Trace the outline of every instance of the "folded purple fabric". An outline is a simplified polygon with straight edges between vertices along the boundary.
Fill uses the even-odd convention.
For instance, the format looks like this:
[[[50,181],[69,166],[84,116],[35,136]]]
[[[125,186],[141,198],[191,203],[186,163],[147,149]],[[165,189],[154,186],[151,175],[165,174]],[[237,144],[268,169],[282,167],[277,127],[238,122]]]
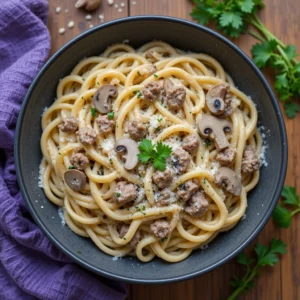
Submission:
[[[17,184],[15,170],[13,154],[14,132],[19,110],[26,91],[47,57],[50,46],[50,37],[46,26],[48,7],[46,0],[1,0],[0,15],[0,167],[0,299],[52,299],[126,299],[126,288],[124,284],[107,280],[92,274],[76,265],[68,258],[52,245],[32,220],[26,208]]]

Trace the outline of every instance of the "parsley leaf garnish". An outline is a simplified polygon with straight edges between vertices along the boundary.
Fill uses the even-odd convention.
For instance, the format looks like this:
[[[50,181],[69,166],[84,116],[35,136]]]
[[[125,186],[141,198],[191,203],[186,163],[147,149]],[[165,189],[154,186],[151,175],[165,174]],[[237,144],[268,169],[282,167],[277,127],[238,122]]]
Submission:
[[[115,119],[114,118],[114,111],[112,111],[108,113],[108,118],[111,120]]]
[[[267,246],[257,243],[254,248],[256,255],[255,259],[247,256],[245,253],[240,253],[237,257],[237,262],[245,267],[245,271],[244,275],[241,279],[237,276],[233,276],[233,279],[230,283],[231,286],[235,288],[235,290],[226,300],[232,300],[236,299],[240,293],[245,293],[255,286],[255,279],[257,278],[262,267],[267,266],[273,267],[279,260],[279,254],[286,254],[286,244],[280,240],[276,239],[272,239],[271,243]]]
[[[285,206],[281,205],[283,204],[277,204],[273,212],[273,218],[276,224],[280,227],[284,228],[288,228],[291,224],[293,215],[297,214],[300,210],[299,196],[297,195],[295,187],[287,186],[285,186],[282,191],[282,193],[283,201],[282,201]],[[297,207],[294,210],[290,211],[285,207],[286,206],[293,206]]]
[[[172,148],[167,145],[163,144],[162,142],[158,142],[155,146],[153,145],[151,140],[145,139],[143,139],[139,146],[140,154],[139,152],[138,157],[139,161],[145,164],[152,162],[154,168],[160,171],[164,171],[166,168],[166,159],[170,156],[172,152]]]
[[[205,145],[206,147],[210,147],[211,145],[211,141],[209,139],[205,139]]]
[[[67,168],[70,169],[68,170],[75,169],[75,167],[71,165]]]
[[[251,51],[253,56],[253,59],[256,65],[261,68],[266,66],[266,65],[270,59],[271,59],[274,54],[274,50],[275,50],[277,46],[277,42],[274,40],[269,41],[271,42],[265,42],[256,44],[253,46]]]
[[[95,117],[97,113],[97,109],[93,107],[91,109],[91,113],[92,117]]]

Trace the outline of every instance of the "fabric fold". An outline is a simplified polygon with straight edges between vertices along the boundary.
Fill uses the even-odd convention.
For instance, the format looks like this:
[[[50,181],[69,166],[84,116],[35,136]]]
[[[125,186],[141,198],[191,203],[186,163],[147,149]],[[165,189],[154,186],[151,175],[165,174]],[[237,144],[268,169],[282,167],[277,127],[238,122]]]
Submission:
[[[14,133],[20,106],[30,85],[47,58],[50,48],[50,37],[47,29],[48,3],[44,0],[2,0],[0,8],[0,142],[0,279],[0,299],[105,299],[126,299],[126,288],[125,284],[104,279],[85,270],[75,264],[55,247],[34,223],[26,207],[18,186],[15,171],[13,152],[14,138]]]

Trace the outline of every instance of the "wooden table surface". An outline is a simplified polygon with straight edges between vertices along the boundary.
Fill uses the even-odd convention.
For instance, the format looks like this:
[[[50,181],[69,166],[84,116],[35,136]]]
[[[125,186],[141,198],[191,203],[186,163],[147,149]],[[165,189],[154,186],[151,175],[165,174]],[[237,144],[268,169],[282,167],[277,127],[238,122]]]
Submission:
[[[113,0],[118,7],[108,5],[107,0],[103,0],[99,9],[92,13],[92,20],[86,20],[87,12],[74,8],[75,0],[49,0],[49,21],[48,25],[52,39],[52,54],[72,38],[94,25],[100,24],[99,14],[104,14],[104,22],[114,19],[128,16],[152,14],[173,16],[191,20],[189,14],[193,6],[191,0]],[[288,300],[300,299],[300,245],[298,241],[300,226],[300,215],[294,218],[291,228],[279,230],[270,220],[258,237],[258,241],[265,243],[270,241],[272,237],[280,238],[288,244],[288,251],[274,268],[266,268],[257,281],[256,286],[245,296],[240,299],[264,299],[268,300],[281,299]],[[197,299],[206,300],[224,300],[232,291],[229,285],[230,277],[242,270],[233,260],[217,269],[200,277],[179,283],[162,285],[129,285],[129,299],[138,300],[162,299],[183,300]],[[295,44],[300,54],[300,9],[298,0],[263,0],[267,7],[259,13],[262,19],[268,28],[287,44]],[[297,186],[298,193],[300,190],[300,172],[298,155],[300,160],[300,113],[293,121],[285,118],[289,142],[289,160],[286,184]],[[249,55],[251,47],[255,40],[247,35],[233,41]],[[74,28],[69,29],[67,25],[71,21],[75,22]],[[59,34],[58,30],[62,27],[66,29],[64,35]],[[56,7],[61,7],[60,13],[56,13]],[[272,84],[271,75],[267,77]],[[253,243],[248,247],[252,249]]]

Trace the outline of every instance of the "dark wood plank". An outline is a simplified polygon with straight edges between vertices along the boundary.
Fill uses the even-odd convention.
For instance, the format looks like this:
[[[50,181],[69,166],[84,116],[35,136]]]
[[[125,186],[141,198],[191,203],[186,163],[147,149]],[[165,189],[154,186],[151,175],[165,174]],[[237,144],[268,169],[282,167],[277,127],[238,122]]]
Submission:
[[[120,13],[117,8],[109,6],[106,0],[103,0],[100,8],[92,14],[93,18],[90,22],[84,18],[88,13],[74,8],[75,0],[49,0],[49,21],[48,25],[52,39],[52,53],[78,34],[88,29],[90,24],[96,25],[100,23],[99,14],[104,13],[104,21],[131,15],[156,14],[174,16],[191,20],[189,14],[193,5],[190,0],[135,0],[135,5],[133,5],[134,0],[114,0],[118,5],[122,2],[126,5]],[[291,229],[285,230],[280,230],[270,221],[259,236],[258,240],[263,243],[269,241],[273,236],[280,237],[288,244],[288,252],[277,266],[273,268],[267,268],[260,277],[255,288],[242,299],[300,299],[299,274],[300,256],[298,255],[300,248],[297,238],[299,236],[300,216],[295,216]],[[232,275],[242,270],[232,261],[214,271],[201,277],[183,282],[173,284],[152,286],[142,285],[131,285],[129,299],[141,299],[145,300],[156,299],[188,300],[195,299],[225,299],[230,293],[229,281]],[[265,0],[266,8],[261,12],[261,16],[268,28],[286,43],[295,44],[300,52],[300,40],[298,36],[300,29],[299,19],[300,15],[297,1],[291,0]],[[287,178],[287,184],[296,185],[300,193],[299,165],[300,147],[299,139],[300,125],[300,116],[293,120],[286,120],[287,129],[289,140],[289,164]],[[233,41],[249,55],[251,47],[256,40],[246,35]],[[68,21],[74,21],[75,25],[72,30],[67,27]],[[59,35],[58,30],[63,27],[67,30],[63,35]],[[63,8],[58,15],[55,11],[56,7]],[[267,77],[272,84],[272,77],[269,73]]]

